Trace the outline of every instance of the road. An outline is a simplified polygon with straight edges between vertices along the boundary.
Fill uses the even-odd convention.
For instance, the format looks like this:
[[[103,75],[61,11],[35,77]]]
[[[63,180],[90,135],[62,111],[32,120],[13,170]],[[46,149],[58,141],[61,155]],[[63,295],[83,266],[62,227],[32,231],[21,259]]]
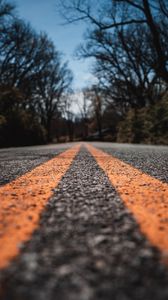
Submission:
[[[0,299],[7,300],[115,300],[168,300],[168,147],[162,146],[154,146],[119,144],[94,142],[96,143],[72,143],[55,145],[4,149],[0,149],[0,197],[1,201],[0,214]]]

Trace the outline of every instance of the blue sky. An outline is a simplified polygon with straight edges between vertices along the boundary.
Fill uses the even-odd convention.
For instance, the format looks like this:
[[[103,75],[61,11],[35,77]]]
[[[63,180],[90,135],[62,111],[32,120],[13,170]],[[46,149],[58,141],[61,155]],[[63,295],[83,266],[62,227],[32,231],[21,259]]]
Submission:
[[[33,27],[38,31],[46,31],[55,44],[58,50],[64,53],[64,59],[69,61],[69,68],[73,71],[74,75],[74,81],[73,85],[74,89],[79,89],[85,86],[90,83],[94,80],[93,76],[90,74],[89,69],[91,62],[89,61],[83,61],[75,59],[74,55],[74,51],[78,44],[82,42],[83,38],[83,34],[86,28],[84,23],[78,24],[73,24],[64,26],[60,25],[65,22],[58,13],[56,6],[56,0],[14,0],[15,5],[16,3],[18,16],[30,22]]]

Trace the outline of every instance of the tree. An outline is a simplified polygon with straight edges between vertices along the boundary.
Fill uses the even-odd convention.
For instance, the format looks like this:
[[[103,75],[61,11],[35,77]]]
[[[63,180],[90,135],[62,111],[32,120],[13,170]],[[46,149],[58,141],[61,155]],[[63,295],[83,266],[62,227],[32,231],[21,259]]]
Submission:
[[[0,0],[0,27],[3,23],[4,25],[4,19],[8,17],[8,16],[12,16],[15,8],[15,5],[12,4],[3,0]]]
[[[51,136],[51,123],[53,118],[58,118],[62,109],[62,97],[64,93],[68,90],[71,84],[72,80],[72,72],[68,69],[67,64],[61,64],[60,56],[58,52],[55,51],[52,64],[48,64],[47,68],[42,72],[41,76],[39,76],[37,86],[37,93],[36,98],[37,96],[36,106],[40,116],[42,123],[46,129],[48,134],[48,141],[51,141],[52,137]]]
[[[93,70],[94,74],[99,78],[99,86],[104,90],[104,94],[107,102],[113,102],[121,111],[125,112],[130,106],[132,107],[139,108],[152,103],[158,98],[157,88],[161,83],[151,67],[153,56],[149,42],[147,29],[136,25],[130,27],[123,29],[117,28],[113,30],[113,34],[102,32],[96,30],[89,35],[86,45],[79,48],[78,55],[84,57],[91,57],[95,58],[95,62]]]
[[[64,119],[65,117],[66,123],[66,127],[69,139],[69,141],[72,141],[74,138],[74,121],[75,117],[74,113],[71,108],[72,108],[72,104],[74,99],[73,100],[73,95],[72,90],[69,89],[65,94],[64,92],[61,98],[61,107],[63,114]]]
[[[94,85],[89,88],[84,90],[84,96],[87,101],[90,101],[90,109],[94,118],[96,121],[97,129],[99,134],[99,138],[101,141],[102,137],[102,124],[103,106],[103,98],[101,89],[96,85]]]
[[[91,102],[88,96],[88,90],[87,88],[83,88],[83,89],[81,92],[77,93],[74,95],[75,101],[78,107],[79,111],[79,115],[77,119],[77,122],[80,123],[80,134],[82,138],[82,140],[86,140],[88,136],[89,132],[89,120],[91,116]]]
[[[46,139],[42,137],[47,133],[47,141],[51,141],[51,125],[53,118],[60,117],[61,111],[61,97],[68,89],[72,81],[72,74],[67,64],[62,61],[62,56],[57,50],[55,46],[45,33],[38,34],[30,25],[20,19],[7,17],[11,15],[13,7],[7,4],[7,2],[0,0],[0,27],[1,31],[0,40],[0,111],[1,127],[1,135],[8,135],[8,145],[14,142],[10,134],[14,129],[17,136],[16,143],[21,143],[21,139],[25,142],[24,135],[30,143],[35,143],[35,139],[39,144],[41,136],[41,142]],[[2,144],[6,142],[2,137]]]
[[[155,62],[152,66],[158,76],[168,83],[168,65],[167,38],[165,34],[168,25],[167,12],[167,4],[166,0],[159,0],[155,1],[149,0],[109,0],[105,1],[105,2],[101,0],[97,1],[97,5],[94,3],[92,6],[91,1],[71,0],[73,1],[66,0],[62,5],[62,12],[68,22],[75,22],[85,20],[92,24],[92,30],[96,30],[100,32],[108,32],[112,33],[114,28],[125,28],[136,24],[140,26],[145,26],[149,30],[151,42],[151,45],[154,51],[155,57]]]
[[[0,79],[2,84],[8,82],[12,86],[19,87],[24,93],[33,89],[36,83],[37,76],[53,58],[53,45],[48,38],[46,34],[42,34],[38,35],[31,27],[30,25],[20,20],[15,20],[6,30],[0,41],[1,43],[0,68]]]

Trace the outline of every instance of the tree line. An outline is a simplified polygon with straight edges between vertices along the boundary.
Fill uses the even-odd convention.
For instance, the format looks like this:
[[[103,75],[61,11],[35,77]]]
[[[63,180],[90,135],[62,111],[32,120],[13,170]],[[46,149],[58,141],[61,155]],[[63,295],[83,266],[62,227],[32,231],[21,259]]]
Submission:
[[[71,108],[73,97],[71,87],[73,76],[62,56],[46,33],[38,33],[27,23],[15,16],[15,6],[4,0],[0,0],[0,146],[22,145],[61,141],[78,139],[94,139],[123,142],[143,143],[157,143],[168,144],[168,16],[168,0],[162,0],[79,0],[70,0],[60,1],[59,8],[67,23],[84,22],[88,24],[84,42],[77,48],[76,53],[77,58],[93,58],[92,73],[96,79],[95,84],[84,88],[77,100],[80,112],[76,117]]]
[[[53,135],[53,126],[55,131],[54,136],[59,136],[58,130],[53,125],[62,121],[63,127],[66,127],[66,120],[63,116],[67,106],[67,100],[66,96],[69,92],[73,78],[72,73],[68,67],[67,63],[63,62],[62,56],[46,33],[38,33],[33,29],[31,25],[19,18],[15,14],[15,6],[3,0],[0,0],[0,146],[23,145],[43,143],[52,141]]]
[[[81,109],[85,108],[85,116],[82,120],[83,124],[84,132],[89,132],[90,137],[96,137],[94,133],[97,129],[97,136],[100,140],[105,136],[104,132],[108,133],[106,138],[115,141],[125,142],[168,143],[168,35],[168,1],[166,0],[99,0],[95,1],[84,0],[66,0],[59,5],[61,12],[68,23],[85,21],[89,25],[85,35],[85,40],[78,48],[76,53],[79,58],[88,58],[92,57],[94,60],[92,71],[94,75],[97,79],[97,83],[90,87],[83,90],[83,103]],[[88,105],[88,113],[86,116],[86,108]]]

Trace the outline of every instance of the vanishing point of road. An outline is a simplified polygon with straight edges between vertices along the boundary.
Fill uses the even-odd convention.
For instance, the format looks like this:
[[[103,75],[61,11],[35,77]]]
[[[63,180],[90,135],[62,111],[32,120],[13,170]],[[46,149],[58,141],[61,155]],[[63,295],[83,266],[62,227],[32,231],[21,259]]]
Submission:
[[[0,149],[0,296],[0,300],[168,300],[168,146],[154,146],[119,144],[93,142],[95,143],[71,143],[55,145]]]

